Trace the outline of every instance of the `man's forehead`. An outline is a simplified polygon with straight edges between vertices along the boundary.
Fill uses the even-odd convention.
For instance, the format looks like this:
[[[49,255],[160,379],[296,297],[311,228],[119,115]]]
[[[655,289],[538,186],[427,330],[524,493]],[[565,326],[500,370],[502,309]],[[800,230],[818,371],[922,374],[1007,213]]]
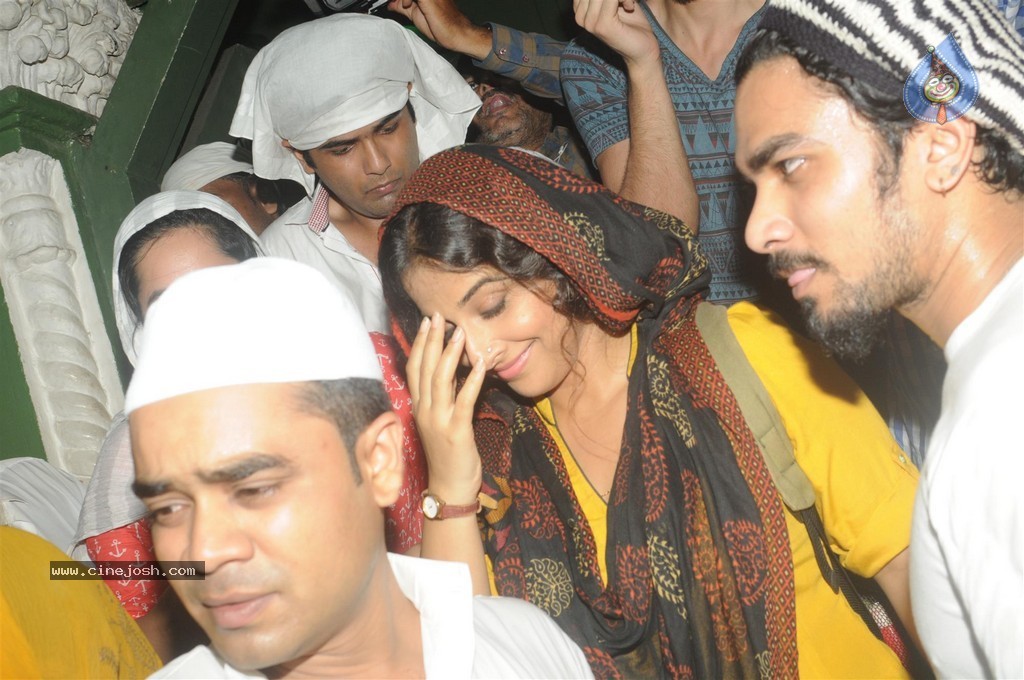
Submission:
[[[743,169],[750,156],[757,153],[762,145],[785,136],[791,144],[806,136],[814,136],[822,130],[838,124],[849,126],[851,111],[846,101],[824,82],[806,73],[794,58],[784,55],[761,62],[751,69],[738,88],[736,105],[737,163]]]
[[[141,407],[130,414],[129,419],[133,432],[144,433],[161,429],[165,426],[173,427],[175,422],[203,423],[206,433],[225,432],[247,432],[246,422],[253,421],[260,425],[268,426],[280,419],[289,420],[300,415],[299,398],[306,383],[300,382],[282,382],[227,385],[172,396]],[[188,432],[177,432],[183,436],[188,436]]]
[[[757,63],[749,70],[737,88],[737,107],[744,106],[749,115],[751,102],[756,107],[775,107],[812,101],[819,103],[834,99],[842,100],[842,96],[834,85],[806,71],[797,59],[791,55],[784,54],[773,56]]]
[[[754,122],[793,102],[795,95],[809,93],[815,89],[814,79],[805,72],[795,58],[787,55],[780,55],[758,62],[746,74],[737,87],[736,115],[749,118]]]
[[[391,122],[407,115],[407,109],[411,105],[407,104],[398,110],[381,117],[357,129],[337,135],[329,139],[317,148],[327,147],[358,140],[360,138],[372,134],[379,128],[386,125]]]
[[[266,383],[216,388],[176,396],[141,407],[128,416],[136,461],[141,467],[165,470],[214,469],[256,455],[275,455],[282,461],[292,459],[291,444],[321,427],[302,405],[302,396],[307,383]]]
[[[517,87],[518,83],[514,80],[505,76],[485,71],[471,71],[464,72],[463,76],[467,83],[471,85],[478,84],[486,84],[492,87],[506,89],[512,89]]]

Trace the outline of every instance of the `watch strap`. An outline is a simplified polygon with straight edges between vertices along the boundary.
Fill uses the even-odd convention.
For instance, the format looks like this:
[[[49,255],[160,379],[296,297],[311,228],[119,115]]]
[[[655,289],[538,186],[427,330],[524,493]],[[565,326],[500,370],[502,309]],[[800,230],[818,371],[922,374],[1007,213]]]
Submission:
[[[438,506],[438,511],[435,517],[426,519],[442,520],[477,514],[481,508],[481,501],[479,497],[472,504],[462,505],[454,505],[446,502],[435,494],[431,494],[429,490],[425,490],[421,495],[422,500],[431,497]]]

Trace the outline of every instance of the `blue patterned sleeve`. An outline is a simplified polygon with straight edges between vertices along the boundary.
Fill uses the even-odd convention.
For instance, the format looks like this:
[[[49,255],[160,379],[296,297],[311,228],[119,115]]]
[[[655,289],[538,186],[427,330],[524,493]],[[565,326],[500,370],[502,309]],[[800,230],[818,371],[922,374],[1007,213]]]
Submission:
[[[484,60],[472,62],[478,67],[519,82],[526,90],[540,97],[562,101],[562,92],[559,82],[559,65],[566,43],[543,34],[523,32],[503,25],[491,23],[492,49]]]
[[[562,56],[560,77],[565,100],[575,124],[593,159],[611,146],[629,137],[629,126],[627,106],[627,83],[625,73],[617,64],[619,60],[606,49],[595,46],[590,42],[582,43],[574,40],[566,48]]]

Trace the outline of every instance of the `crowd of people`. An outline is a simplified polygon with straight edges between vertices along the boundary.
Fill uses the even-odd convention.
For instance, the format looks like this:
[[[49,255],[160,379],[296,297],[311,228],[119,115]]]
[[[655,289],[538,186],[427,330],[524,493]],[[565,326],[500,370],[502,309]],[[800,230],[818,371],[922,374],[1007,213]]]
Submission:
[[[72,556],[83,561],[202,562],[203,580],[108,580],[123,611],[98,633],[132,673],[167,677],[1024,677],[1024,463],[1013,432],[1024,365],[1024,36],[991,0],[736,0],[573,0],[580,36],[569,43],[495,24],[474,25],[451,0],[390,0],[392,19],[344,12],[287,29],[258,53],[247,71],[228,140],[188,150],[123,222],[114,242],[114,306],[123,352],[134,367],[122,412],[114,418],[86,494]],[[4,669],[42,669],[29,633]],[[109,608],[109,594],[90,592],[84,607]]]

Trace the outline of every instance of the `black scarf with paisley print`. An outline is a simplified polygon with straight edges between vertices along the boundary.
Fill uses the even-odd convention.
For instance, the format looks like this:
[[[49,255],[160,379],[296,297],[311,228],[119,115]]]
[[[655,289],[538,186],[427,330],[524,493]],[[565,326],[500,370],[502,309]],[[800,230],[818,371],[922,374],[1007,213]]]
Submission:
[[[676,218],[628,201],[541,158],[513,149],[473,145],[441,152],[424,163],[404,191],[395,209],[421,201],[444,205],[502,231],[544,256],[582,292],[603,327],[624,334],[636,323],[638,350],[628,387],[628,415],[608,508],[607,585],[602,583],[593,535],[575,496],[559,448],[535,408],[494,389],[482,398],[475,430],[484,470],[484,490],[498,505],[481,516],[484,539],[499,594],[525,599],[545,610],[582,647],[597,677],[796,677],[797,661],[792,561],[782,504],[754,438],[693,319],[711,275],[691,231]]]

